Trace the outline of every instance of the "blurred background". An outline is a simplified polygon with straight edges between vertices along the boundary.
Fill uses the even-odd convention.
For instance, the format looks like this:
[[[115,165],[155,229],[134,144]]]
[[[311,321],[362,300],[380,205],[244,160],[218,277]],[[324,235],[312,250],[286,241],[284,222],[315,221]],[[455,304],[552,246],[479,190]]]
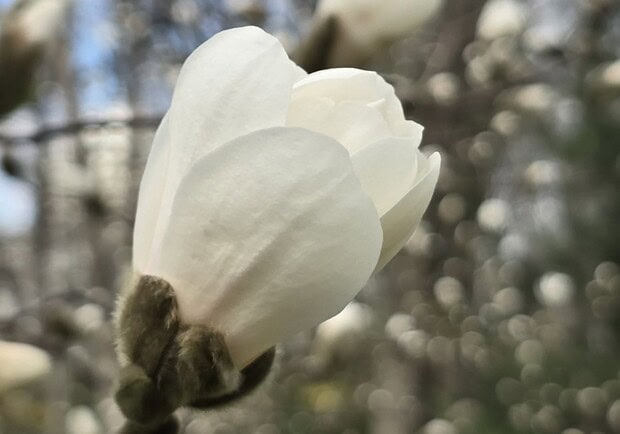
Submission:
[[[426,126],[422,150],[442,152],[442,170],[437,190],[421,226],[402,251],[339,316],[281,345],[279,359],[267,384],[249,398],[226,410],[201,414],[180,412],[184,434],[239,433],[451,434],[520,433],[553,434],[620,433],[620,8],[618,0],[357,0],[290,1],[284,0],[0,0],[0,434],[101,434],[114,432],[124,422],[111,397],[117,366],[111,317],[116,294],[128,274],[137,188],[155,128],[167,108],[179,66],[192,50],[218,30],[253,23],[278,36],[296,60],[311,71],[336,65],[376,69],[394,85],[409,117]]]

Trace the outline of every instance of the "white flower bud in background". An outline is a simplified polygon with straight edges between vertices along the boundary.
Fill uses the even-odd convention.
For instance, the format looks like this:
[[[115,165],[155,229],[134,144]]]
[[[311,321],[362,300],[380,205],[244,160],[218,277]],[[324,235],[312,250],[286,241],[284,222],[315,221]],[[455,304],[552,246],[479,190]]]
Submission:
[[[477,36],[482,39],[491,40],[506,36],[512,36],[520,34],[525,28],[527,17],[526,13],[527,11],[526,5],[514,0],[490,0],[484,5],[477,23]]]
[[[51,359],[48,353],[43,350],[28,344],[18,343],[14,342],[0,341],[0,395],[12,389],[28,385],[44,378],[51,373]]]
[[[0,26],[0,116],[5,115],[26,101],[32,91],[34,78],[47,50],[57,35],[62,26],[70,0],[17,0],[12,7],[5,15]]]
[[[309,39],[300,49],[299,58],[301,65],[312,70],[328,67],[349,66],[364,67],[372,57],[390,44],[409,35],[428,21],[441,9],[444,0],[321,0],[317,7]],[[319,61],[313,58],[318,53],[325,57]],[[322,63],[315,69],[313,63]]]
[[[165,318],[134,323],[143,330],[150,324],[179,322],[179,327],[204,327],[222,338],[233,366],[240,371],[285,338],[316,325],[339,312],[365,284],[370,276],[388,262],[412,235],[430,201],[439,174],[440,158],[437,152],[428,158],[418,150],[423,127],[406,119],[393,88],[374,72],[351,69],[328,70],[309,75],[290,61],[278,40],[255,27],[246,27],[221,32],[199,47],[186,61],[180,73],[170,108],[157,131],[140,188],[134,235],[133,266],[138,275],[156,277],[137,286],[143,292],[119,307],[129,335],[120,335],[120,351],[133,354],[133,363],[142,358],[128,341],[141,342],[131,335],[132,309],[148,315],[135,301],[152,290],[164,295],[161,303],[170,303],[164,291],[173,291],[174,305]],[[233,387],[240,378],[226,367],[221,372]],[[171,336],[176,332],[171,328],[160,331],[162,336]]]
[[[567,274],[554,272],[547,272],[541,277],[536,286],[535,290],[535,294],[537,298],[542,304],[552,308],[557,308],[569,305],[573,299],[576,292],[575,285],[571,277]]]
[[[329,362],[332,357],[340,357],[344,358],[349,355],[355,353],[356,349],[363,343],[365,337],[373,322],[373,313],[370,307],[364,304],[353,301],[346,306],[340,313],[324,322],[317,327],[315,338],[313,344],[314,353],[323,361]]]
[[[77,406],[70,409],[66,414],[65,431],[66,434],[101,434],[103,431],[97,419],[97,415],[87,406]]]

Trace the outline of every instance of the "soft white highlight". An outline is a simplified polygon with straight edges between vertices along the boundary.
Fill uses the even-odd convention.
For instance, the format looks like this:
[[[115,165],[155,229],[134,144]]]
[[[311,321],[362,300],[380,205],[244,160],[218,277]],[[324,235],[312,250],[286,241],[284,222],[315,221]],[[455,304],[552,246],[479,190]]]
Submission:
[[[22,30],[27,40],[34,44],[43,44],[48,42],[61,28],[63,22],[63,18],[70,4],[70,0],[32,0],[27,3],[23,1],[24,4],[22,8],[15,12],[15,18],[11,25]]]
[[[525,28],[527,17],[527,10],[525,5],[515,0],[491,0],[484,5],[477,23],[477,34],[480,38],[490,40],[496,39],[505,36],[516,35],[522,32]]]
[[[51,358],[46,352],[32,345],[14,342],[0,341],[0,394],[8,390],[23,386],[43,378],[51,372]]]

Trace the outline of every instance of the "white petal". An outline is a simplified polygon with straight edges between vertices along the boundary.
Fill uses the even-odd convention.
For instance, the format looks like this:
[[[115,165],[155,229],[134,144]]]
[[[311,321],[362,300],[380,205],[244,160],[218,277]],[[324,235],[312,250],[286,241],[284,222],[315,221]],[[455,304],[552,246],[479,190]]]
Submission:
[[[170,153],[170,132],[168,127],[167,114],[162,121],[156,132],[145,169],[141,181],[133,237],[133,268],[139,272],[144,272],[149,259],[165,185]]]
[[[287,121],[287,126],[304,128],[330,136],[346,147],[349,152],[353,153],[371,143],[392,135],[391,130],[379,111],[373,108],[350,102],[342,102],[336,105],[325,97],[305,100],[292,100]]]
[[[290,62],[293,70],[294,81],[297,82],[307,77],[308,73],[301,67],[291,60]]]
[[[366,103],[380,100],[388,96],[393,89],[376,72],[368,71],[352,68],[334,68],[311,73],[306,78],[295,83],[294,94],[294,98],[318,97],[321,96],[332,98],[335,102],[348,101],[358,101]]]
[[[392,127],[398,131],[398,136],[407,137],[414,141],[416,145],[414,146],[419,147],[422,140],[424,128],[423,126],[413,121],[407,120],[395,123]]]
[[[204,43],[187,58],[178,77],[170,110],[170,125],[179,160],[189,164],[205,153],[234,138],[258,129],[284,125],[286,113],[296,73],[284,49],[278,40],[257,27],[243,27],[220,32]]]
[[[441,158],[439,153],[435,153],[429,157],[426,165],[423,157],[418,158],[419,166],[418,170],[420,174],[414,185],[406,195],[391,209],[381,217],[381,223],[383,230],[383,244],[381,254],[376,271],[380,269],[396,255],[410,237],[417,226],[430,202],[439,174]]]
[[[273,128],[252,133],[228,143],[197,162],[182,182],[174,201],[172,216],[161,245],[153,273],[169,281],[175,289],[182,319],[189,323],[209,324],[224,332],[234,363],[241,368],[268,348],[287,336],[318,324],[341,310],[363,286],[377,264],[382,238],[379,218],[370,199],[362,190],[347,153],[339,143],[325,136],[305,130],[292,128]]]
[[[317,98],[292,100],[287,115],[286,126],[304,128],[312,131],[319,132],[325,129],[325,125],[329,120],[330,115],[335,108],[335,103],[328,98],[321,97]]]
[[[278,40],[256,27],[244,27],[218,33],[193,52],[186,61],[179,75],[167,121],[172,149],[168,151],[168,165],[162,199],[145,199],[144,213],[151,213],[158,216],[154,227],[149,229],[153,239],[158,240],[167,223],[173,198],[179,182],[196,160],[232,139],[255,130],[284,125],[295,73],[290,61]],[[138,264],[148,269],[150,259],[142,259],[145,253],[140,251]],[[160,203],[159,209],[146,207]],[[143,231],[138,225],[137,231]]]
[[[334,68],[313,73],[295,83],[292,100],[292,104],[316,98],[329,98],[337,104],[343,102],[353,102],[375,108],[381,114],[391,131],[389,135],[403,137],[418,133],[412,129],[414,123],[405,119],[402,106],[395,94],[394,88],[375,72],[351,68]]]
[[[388,138],[374,143],[353,154],[352,159],[355,172],[359,179],[365,192],[371,197],[380,216],[393,207],[408,191],[415,180],[417,168],[417,144],[408,139]]]

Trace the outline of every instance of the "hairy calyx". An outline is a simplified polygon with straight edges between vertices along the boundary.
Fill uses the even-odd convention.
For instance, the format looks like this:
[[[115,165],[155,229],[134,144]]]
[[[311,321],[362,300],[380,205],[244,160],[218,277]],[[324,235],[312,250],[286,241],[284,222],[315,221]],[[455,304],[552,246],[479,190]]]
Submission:
[[[115,398],[122,412],[130,420],[129,425],[139,425],[145,427],[161,427],[175,424],[171,422],[173,412],[180,407],[190,407],[206,409],[225,404],[244,396],[258,385],[267,375],[273,362],[275,349],[271,348],[242,370],[238,370],[233,364],[221,332],[205,326],[183,324],[179,318],[174,290],[170,284],[159,277],[144,275],[120,303],[118,321],[119,351],[123,359],[119,384]],[[134,432],[129,427],[125,432]]]

